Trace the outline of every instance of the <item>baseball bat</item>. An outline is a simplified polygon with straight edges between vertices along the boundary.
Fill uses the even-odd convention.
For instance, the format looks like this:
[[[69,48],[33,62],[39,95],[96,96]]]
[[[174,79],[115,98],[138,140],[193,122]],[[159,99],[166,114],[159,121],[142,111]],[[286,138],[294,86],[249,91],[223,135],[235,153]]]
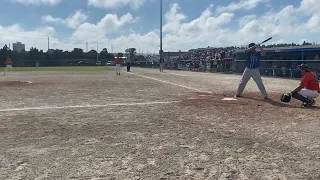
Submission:
[[[264,43],[272,39],[272,37],[269,38],[260,43],[259,44],[259,45]]]

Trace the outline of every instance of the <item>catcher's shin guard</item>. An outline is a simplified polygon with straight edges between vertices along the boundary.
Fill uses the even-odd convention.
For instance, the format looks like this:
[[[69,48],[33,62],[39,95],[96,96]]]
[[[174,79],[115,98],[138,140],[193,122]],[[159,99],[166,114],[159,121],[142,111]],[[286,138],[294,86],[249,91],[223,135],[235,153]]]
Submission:
[[[313,99],[306,97],[298,93],[294,93],[293,92],[292,97],[301,101],[304,103],[309,104],[313,102]]]

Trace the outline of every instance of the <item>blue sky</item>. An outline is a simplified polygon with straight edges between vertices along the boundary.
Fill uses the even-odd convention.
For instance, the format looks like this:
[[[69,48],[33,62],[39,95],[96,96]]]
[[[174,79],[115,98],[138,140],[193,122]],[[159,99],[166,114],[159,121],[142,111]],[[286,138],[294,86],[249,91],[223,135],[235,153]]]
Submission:
[[[52,39],[52,48],[71,49],[75,47],[83,48],[86,41],[94,48],[98,43],[102,47],[113,47],[114,51],[123,51],[127,46],[139,48],[149,52],[157,52],[159,47],[159,0],[46,0],[26,0],[3,0],[0,4],[0,44],[22,41],[28,48],[35,46],[41,49],[45,49],[47,35]],[[164,49],[173,51],[178,50],[187,50],[191,48],[210,46],[245,45],[250,42],[257,42],[273,35],[273,42],[293,42],[298,43],[304,40],[319,41],[319,28],[320,22],[319,3],[315,0],[216,0],[163,0],[164,30]]]

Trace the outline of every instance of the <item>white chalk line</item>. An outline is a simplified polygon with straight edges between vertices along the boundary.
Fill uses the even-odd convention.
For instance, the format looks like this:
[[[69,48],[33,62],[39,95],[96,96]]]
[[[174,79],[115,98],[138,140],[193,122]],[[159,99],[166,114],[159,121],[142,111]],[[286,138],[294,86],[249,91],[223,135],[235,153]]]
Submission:
[[[0,112],[4,112],[19,111],[24,111],[39,110],[43,110],[62,109],[71,109],[90,108],[106,107],[115,106],[138,106],[151,105],[166,104],[170,104],[180,102],[178,101],[169,101],[165,102],[153,101],[155,102],[150,102],[132,103],[116,103],[112,104],[96,105],[83,105],[65,106],[46,106],[34,107],[18,108],[0,109]]]
[[[196,75],[187,75],[174,73],[166,73],[169,74],[176,75],[176,76],[189,77],[195,77],[200,75],[198,75],[194,76]]]
[[[170,74],[183,77],[208,77],[211,75],[209,74],[204,74],[206,73],[194,75],[190,74],[185,74],[171,73],[164,73],[169,75],[170,75]],[[195,72],[189,72],[195,74],[197,73]]]
[[[163,80],[151,77],[138,74],[129,72],[131,74],[138,75],[136,76],[142,77],[148,79],[154,80],[160,82],[172,85],[184,88],[190,90],[203,93],[207,93],[211,94],[212,92],[202,90],[191,87],[178,84]]]

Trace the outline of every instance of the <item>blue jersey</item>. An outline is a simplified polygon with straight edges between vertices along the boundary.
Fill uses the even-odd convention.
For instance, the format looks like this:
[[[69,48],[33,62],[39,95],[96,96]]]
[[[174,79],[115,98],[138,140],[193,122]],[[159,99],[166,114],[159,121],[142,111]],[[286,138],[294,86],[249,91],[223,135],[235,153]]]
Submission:
[[[248,52],[247,55],[247,68],[253,69],[255,68],[259,68],[260,66],[261,52]]]

